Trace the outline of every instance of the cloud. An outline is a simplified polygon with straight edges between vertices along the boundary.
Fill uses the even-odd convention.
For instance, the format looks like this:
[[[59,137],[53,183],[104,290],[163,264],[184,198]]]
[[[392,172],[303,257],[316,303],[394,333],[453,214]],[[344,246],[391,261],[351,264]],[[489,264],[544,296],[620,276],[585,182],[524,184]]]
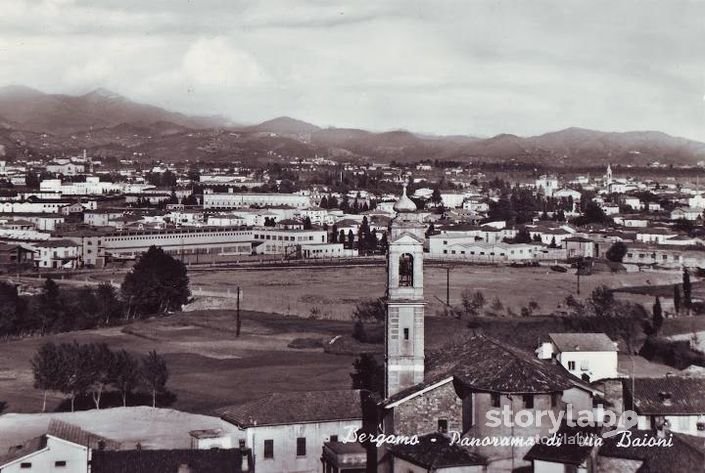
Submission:
[[[266,84],[270,80],[266,74],[251,55],[246,52],[235,47],[224,37],[198,39],[187,51],[183,58],[183,71],[187,80],[192,82],[195,86],[230,88],[238,86],[249,86]]]
[[[698,47],[705,34],[705,2],[689,0],[645,3],[641,0],[596,0],[589,2],[567,2],[559,0],[445,0],[437,3],[424,0],[263,0],[15,0],[2,0],[0,19],[0,83],[21,83],[47,91],[75,93],[98,87],[109,88],[128,97],[189,113],[224,114],[246,122],[287,114],[324,125],[352,126],[379,129],[408,128],[441,133],[491,134],[504,132],[531,134],[571,125],[616,130],[648,128],[704,139],[705,48]]]

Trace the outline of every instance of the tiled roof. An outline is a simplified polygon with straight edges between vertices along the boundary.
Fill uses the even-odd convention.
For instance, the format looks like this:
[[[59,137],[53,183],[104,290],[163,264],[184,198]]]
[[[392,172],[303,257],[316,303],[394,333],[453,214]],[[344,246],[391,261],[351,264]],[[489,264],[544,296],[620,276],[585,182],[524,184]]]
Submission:
[[[210,449],[206,450],[194,449],[182,449],[178,450],[140,450],[118,451],[93,451],[91,463],[91,473],[178,473],[180,465],[188,465],[190,473],[235,473],[242,472],[243,453],[238,449]],[[252,460],[247,450],[249,469],[252,472]]]
[[[586,352],[595,352],[602,351],[617,352],[617,349],[614,342],[604,333],[550,333],[549,337],[561,352],[575,352],[579,351]]]
[[[600,428],[593,427],[570,427],[563,423],[557,433],[558,438],[562,438],[563,434],[567,438],[575,439],[580,438],[584,440],[583,444],[563,442],[558,442],[554,444],[540,443],[535,444],[529,451],[524,458],[527,460],[539,460],[574,465],[580,465],[590,454],[593,447],[589,441],[590,437],[594,435],[599,435]]]
[[[705,414],[705,378],[668,376],[656,378],[637,378],[624,382],[625,389],[633,401],[634,409],[640,414],[646,415],[681,414]],[[670,395],[670,399],[664,403],[664,394]]]
[[[674,473],[704,471],[705,455],[702,448],[696,448],[692,441],[681,434],[673,433],[672,438],[673,445],[669,447],[658,447],[648,446],[642,447],[619,445],[622,434],[604,440],[604,444],[600,448],[598,455],[604,457],[638,460],[643,462],[636,473]],[[631,430],[631,438],[651,438],[657,435],[653,430]]]
[[[434,471],[439,468],[480,465],[487,465],[487,459],[479,454],[470,451],[458,445],[451,445],[449,438],[439,433],[433,433],[419,437],[416,445],[406,445],[402,444],[390,446],[389,450],[395,456],[427,469]]]
[[[507,393],[545,393],[562,391],[575,386],[577,381],[561,366],[537,359],[535,354],[527,352],[481,334],[477,334],[468,338],[461,343],[442,349],[428,357],[428,373],[429,377],[443,373],[451,374],[459,382],[472,390]]]
[[[46,447],[46,436],[42,435],[31,439],[20,445],[11,447],[6,454],[0,456],[0,468],[9,463],[41,450]]]
[[[76,247],[80,246],[80,245],[71,240],[67,239],[59,239],[57,240],[47,240],[36,244],[37,247],[55,248],[58,247]]]
[[[313,391],[278,393],[273,393],[263,398],[255,400],[236,406],[223,408],[218,410],[222,419],[244,428],[259,425],[270,425],[348,420],[362,420],[362,401],[363,392],[359,390],[340,390],[338,391]]]
[[[49,424],[47,434],[67,441],[94,449],[116,450],[120,449],[120,442],[115,441],[90,432],[86,431],[75,425],[64,422],[56,419],[52,419]]]

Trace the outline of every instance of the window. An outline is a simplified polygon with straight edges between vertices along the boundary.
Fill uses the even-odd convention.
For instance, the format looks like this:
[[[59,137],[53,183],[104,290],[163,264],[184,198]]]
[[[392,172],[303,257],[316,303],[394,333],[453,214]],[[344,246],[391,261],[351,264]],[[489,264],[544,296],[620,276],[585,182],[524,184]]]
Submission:
[[[269,439],[271,440],[265,440],[264,443],[264,458],[267,459],[272,459],[274,456],[274,447],[273,440]]]
[[[444,434],[448,432],[448,420],[446,419],[438,419],[437,424],[438,422],[438,432],[443,433],[445,433]]]
[[[404,254],[400,256],[399,265],[399,286],[413,286],[413,262],[414,264],[413,256],[409,254]]]
[[[337,442],[338,440],[338,435],[331,435],[330,437],[330,441],[333,442]]]
[[[561,397],[561,393],[552,393],[551,398],[551,407],[556,407],[559,405]]]
[[[306,438],[304,437],[300,437],[296,439],[296,455],[299,456],[306,456]]]
[[[20,468],[23,469],[29,469],[32,467],[32,463],[30,462],[23,462],[20,464]]]
[[[55,467],[65,467],[67,463],[66,461],[55,461]]]
[[[404,328],[403,331],[404,336],[404,340],[409,340],[409,328]]]
[[[573,371],[576,369],[576,365],[575,361],[568,361],[568,370]]]
[[[529,394],[526,394],[522,396],[523,400],[523,404],[525,409],[533,409],[534,407],[534,399],[533,395]]]
[[[500,395],[497,393],[492,393],[491,396],[491,406],[496,408],[499,407],[500,407]]]

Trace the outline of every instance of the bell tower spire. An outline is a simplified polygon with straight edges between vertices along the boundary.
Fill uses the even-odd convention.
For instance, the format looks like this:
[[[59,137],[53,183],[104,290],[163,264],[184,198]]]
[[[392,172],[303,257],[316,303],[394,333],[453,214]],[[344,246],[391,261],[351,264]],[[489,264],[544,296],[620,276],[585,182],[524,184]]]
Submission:
[[[424,377],[424,312],[423,277],[423,246],[425,227],[413,201],[406,194],[405,184],[402,195],[394,206],[397,216],[391,221],[389,229],[390,240],[387,258],[387,292],[386,301],[387,311],[385,323],[385,398],[406,388],[422,382]]]

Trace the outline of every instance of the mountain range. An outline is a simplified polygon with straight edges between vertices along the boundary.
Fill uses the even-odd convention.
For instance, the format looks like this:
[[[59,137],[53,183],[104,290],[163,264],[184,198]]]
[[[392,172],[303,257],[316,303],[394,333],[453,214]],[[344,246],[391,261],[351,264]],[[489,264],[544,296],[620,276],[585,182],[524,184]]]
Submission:
[[[510,161],[569,166],[597,165],[608,162],[635,165],[647,165],[655,161],[666,164],[694,164],[705,159],[705,144],[655,131],[609,132],[572,128],[530,137],[502,134],[488,138],[459,135],[447,136],[423,135],[404,130],[377,132],[348,128],[324,128],[289,117],[280,117],[254,125],[237,125],[220,116],[199,117],[173,112],[154,106],[135,102],[108,90],[100,89],[78,96],[46,93],[23,86],[0,87],[0,154],[11,156],[46,156],[87,150],[93,155],[123,157],[135,156],[168,161],[200,160],[206,161],[290,159],[296,157],[330,156],[334,159],[411,162],[426,159],[465,161]]]

